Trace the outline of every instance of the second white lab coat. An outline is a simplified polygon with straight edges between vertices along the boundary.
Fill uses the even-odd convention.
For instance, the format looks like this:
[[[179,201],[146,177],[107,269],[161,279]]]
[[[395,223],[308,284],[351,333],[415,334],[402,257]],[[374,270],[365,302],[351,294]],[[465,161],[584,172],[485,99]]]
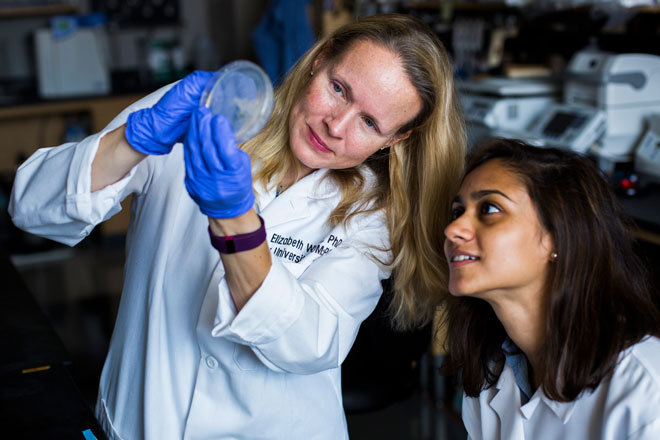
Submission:
[[[256,209],[264,219],[273,262],[265,281],[239,314],[235,312],[218,252],[210,246],[207,230],[208,221],[185,191],[183,152],[180,144],[167,156],[149,156],[120,181],[91,194],[91,164],[102,135],[125,122],[128,112],[155,103],[165,90],[160,90],[123,111],[104,131],[79,142],[37,151],[17,172],[9,210],[17,227],[73,246],[88,235],[96,225],[120,210],[119,202],[132,192],[131,221],[126,240],[127,248],[123,291],[111,343],[101,379],[96,415],[111,439],[338,439],[347,438],[340,383],[340,365],[350,349],[361,322],[373,311],[381,293],[381,280],[389,276],[388,270],[372,258],[372,254],[386,260],[390,254],[376,251],[375,247],[388,248],[389,241],[382,211],[358,217],[348,227],[327,225],[327,217],[338,202],[341,194],[320,169],[304,178],[276,198],[274,190],[256,187]]]
[[[497,383],[475,398],[464,396],[462,412],[462,417],[470,439],[475,440],[625,440],[660,440],[660,339],[653,337],[647,337],[623,353],[611,377],[605,378],[593,392],[586,391],[573,402],[559,402],[549,399],[539,387],[527,403],[521,406],[520,393],[512,368],[506,363]]]

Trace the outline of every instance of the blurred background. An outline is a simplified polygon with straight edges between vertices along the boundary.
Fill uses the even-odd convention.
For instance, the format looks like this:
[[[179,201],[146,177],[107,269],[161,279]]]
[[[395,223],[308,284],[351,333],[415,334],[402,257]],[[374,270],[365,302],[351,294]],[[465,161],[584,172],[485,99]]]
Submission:
[[[520,137],[539,144],[575,149],[592,157],[610,177],[621,201],[635,222],[638,251],[646,261],[657,285],[660,256],[660,50],[660,7],[655,0],[509,0],[505,1],[321,0],[0,0],[0,244],[7,261],[6,277],[16,277],[11,299],[5,295],[1,329],[18,322],[38,321],[61,342],[64,371],[83,406],[92,407],[121,292],[126,232],[130,199],[123,203],[124,209],[74,249],[21,232],[12,225],[6,210],[15,169],[37,148],[75,141],[102,129],[123,108],[152,91],[197,69],[213,71],[236,58],[258,62],[276,85],[297,58],[320,37],[347,22],[376,13],[397,12],[415,15],[431,26],[450,53],[468,127],[470,146],[485,136],[499,135]],[[344,367],[344,395],[352,439],[441,439],[466,438],[460,419],[461,392],[454,378],[442,377],[436,371],[443,361],[442,337],[428,328],[402,334],[391,329],[385,315],[390,287],[385,283],[385,293],[376,311],[365,323]],[[14,413],[6,412],[24,389],[18,387],[15,395],[2,394],[3,423]],[[12,369],[0,370],[2,384],[17,384]],[[23,355],[35,338],[27,338],[14,344]],[[16,313],[11,308],[23,300],[30,302]],[[3,350],[3,364],[11,364],[7,350]],[[5,345],[14,334],[5,333]],[[33,351],[46,350],[39,344]]]

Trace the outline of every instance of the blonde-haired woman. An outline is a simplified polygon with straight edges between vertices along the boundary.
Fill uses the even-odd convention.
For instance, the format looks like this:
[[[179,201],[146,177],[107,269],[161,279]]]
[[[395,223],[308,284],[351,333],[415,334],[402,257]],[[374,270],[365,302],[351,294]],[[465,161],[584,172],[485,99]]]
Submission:
[[[464,134],[447,56],[433,33],[418,20],[403,15],[373,16],[343,27],[316,45],[298,63],[277,92],[274,113],[261,133],[238,148],[226,120],[198,107],[199,97],[210,75],[201,71],[130,106],[101,132],[78,143],[38,151],[19,169],[10,205],[14,222],[24,229],[73,245],[86,236],[96,224],[116,213],[123,197],[133,192],[124,289],[115,329],[100,384],[97,415],[110,438],[304,438],[335,439],[348,437],[341,403],[340,368],[362,321],[371,313],[381,293],[381,280],[393,275],[396,294],[392,309],[394,320],[403,327],[428,322],[446,282],[440,236],[444,226],[442,214],[462,170]]]

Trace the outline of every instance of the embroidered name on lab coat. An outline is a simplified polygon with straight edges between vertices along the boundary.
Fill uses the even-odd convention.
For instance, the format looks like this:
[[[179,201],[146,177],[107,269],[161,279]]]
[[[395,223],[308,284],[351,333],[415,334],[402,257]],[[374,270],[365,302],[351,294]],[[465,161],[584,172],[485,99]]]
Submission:
[[[277,257],[286,260],[296,263],[300,262],[306,255],[315,254],[319,256],[323,256],[342,243],[342,239],[332,234],[325,240],[319,243],[310,243],[298,238],[290,236],[284,236],[273,233],[269,241],[269,247],[272,254]]]

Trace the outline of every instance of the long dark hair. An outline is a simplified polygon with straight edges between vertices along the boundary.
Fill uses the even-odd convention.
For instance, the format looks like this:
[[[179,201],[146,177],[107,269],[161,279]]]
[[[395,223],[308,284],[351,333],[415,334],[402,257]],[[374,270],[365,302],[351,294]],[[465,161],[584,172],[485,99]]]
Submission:
[[[495,138],[478,145],[468,159],[466,174],[488,161],[496,159],[521,179],[537,211],[543,227],[551,234],[558,257],[550,266],[547,281],[546,333],[537,379],[547,396],[556,401],[572,401],[586,389],[595,389],[603,379],[613,371],[620,352],[648,335],[660,336],[660,313],[654,304],[646,270],[634,251],[629,229],[632,224],[622,211],[608,182],[599,169],[586,157],[563,150],[533,147],[521,141]],[[463,388],[467,395],[475,397],[496,383],[504,364],[504,356],[501,346],[507,334],[488,302],[479,299],[464,297],[451,297],[444,310],[443,323],[446,327],[448,356],[443,369],[445,373],[461,373]]]

